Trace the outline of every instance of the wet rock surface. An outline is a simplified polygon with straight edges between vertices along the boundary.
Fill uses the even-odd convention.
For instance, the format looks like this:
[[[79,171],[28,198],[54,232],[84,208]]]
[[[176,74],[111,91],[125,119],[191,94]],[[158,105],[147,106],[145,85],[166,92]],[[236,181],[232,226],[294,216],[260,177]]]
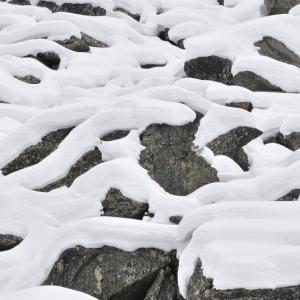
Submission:
[[[23,151],[20,155],[4,167],[2,169],[2,174],[6,175],[27,167],[31,166],[38,163],[46,157],[55,150],[56,150],[59,145],[70,132],[73,128],[68,128],[66,129],[60,129],[56,131],[50,133],[43,137],[41,141],[35,145],[31,146]]]
[[[11,235],[4,234],[0,234],[0,252],[3,251],[9,250],[15,247],[22,242],[22,238]]]
[[[56,285],[70,288],[84,292],[97,298],[103,300],[123,300],[164,299],[176,300],[177,290],[177,285],[175,277],[172,270],[177,263],[173,253],[167,253],[160,250],[150,248],[146,249],[141,249],[131,252],[122,251],[116,248],[106,246],[98,249],[89,249],[78,246],[63,252],[44,283],[46,285]]]
[[[177,195],[186,195],[206,184],[218,181],[217,173],[215,169],[210,166],[203,158],[199,156],[192,150],[193,146],[194,135],[198,129],[199,123],[202,116],[199,113],[196,120],[192,123],[182,126],[171,126],[164,124],[157,124],[151,125],[144,131],[140,137],[142,145],[147,148],[141,154],[139,163],[143,167],[148,170],[150,176],[164,188],[168,192]]]
[[[188,287],[187,300],[275,300],[295,300],[300,298],[300,286],[272,289],[258,289],[250,290],[242,289],[222,290],[218,290],[214,289],[212,280],[205,277],[203,274],[201,261],[199,259],[195,269],[195,270],[189,282]]]
[[[84,15],[95,16],[102,16],[106,14],[106,10],[103,8],[99,6],[93,6],[92,4],[88,3],[63,3],[62,5],[58,5],[54,2],[48,1],[39,1],[37,5],[43,7],[45,7],[49,9],[53,12],[65,12]]]
[[[207,57],[201,57],[187,61],[185,64],[184,69],[188,77],[197,78],[197,79],[217,81],[225,84],[229,84],[229,85],[233,84],[233,77],[231,71],[232,63],[229,59],[225,59],[217,56],[209,56]]]
[[[111,188],[108,192],[106,196],[105,200],[102,201],[103,211],[104,215],[107,216],[125,218],[138,219],[142,220],[149,208],[149,205],[146,203],[141,203],[133,200],[122,195],[122,193],[117,189]]]
[[[300,4],[300,0],[265,0],[264,3],[267,9],[269,15],[284,14],[288,13],[290,9],[299,4]]]
[[[237,127],[222,135],[221,135],[206,145],[216,155],[225,155],[231,158],[241,166],[243,170],[248,170],[248,160],[247,156],[243,150],[242,147],[249,143],[252,140],[256,138],[262,134],[262,132],[255,128],[245,127]]]

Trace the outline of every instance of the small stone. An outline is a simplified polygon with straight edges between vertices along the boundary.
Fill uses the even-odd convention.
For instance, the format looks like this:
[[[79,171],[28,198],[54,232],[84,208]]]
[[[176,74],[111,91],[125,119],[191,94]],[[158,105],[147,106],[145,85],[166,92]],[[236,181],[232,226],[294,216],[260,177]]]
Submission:
[[[230,102],[232,103],[227,103],[226,106],[235,108],[239,108],[250,112],[252,111],[253,107],[251,102]]]
[[[170,218],[169,216],[169,220],[171,223],[178,224],[179,224],[183,218],[182,216],[171,216]]]
[[[22,242],[22,238],[11,235],[6,235],[0,234],[0,252],[3,251],[9,250],[13,248]]]

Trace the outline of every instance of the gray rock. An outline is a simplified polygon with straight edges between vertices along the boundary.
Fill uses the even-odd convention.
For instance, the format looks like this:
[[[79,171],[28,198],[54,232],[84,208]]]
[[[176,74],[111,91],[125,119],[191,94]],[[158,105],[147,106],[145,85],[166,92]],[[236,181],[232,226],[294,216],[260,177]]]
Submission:
[[[38,190],[39,191],[44,192],[48,192],[52,190],[63,186],[67,186],[67,187],[71,186],[75,179],[89,170],[93,167],[101,163],[102,163],[102,155],[98,148],[94,148],[94,149],[84,154],[70,169],[68,173],[65,177],[54,182]]]
[[[171,223],[178,224],[179,224],[183,218],[183,216],[171,216],[170,218],[169,216],[169,220]]]
[[[52,1],[48,1],[42,0],[43,1],[39,1],[37,5],[42,7],[46,7],[52,11],[53,12],[67,12],[77,14],[93,16],[101,16],[106,15],[106,10],[103,8],[99,6],[93,6],[92,4],[88,3],[65,3],[60,6],[53,2]]]
[[[189,282],[187,296],[186,300],[296,300],[300,299],[300,286],[296,286],[283,288],[271,289],[260,289],[250,290],[242,289],[220,290],[216,290],[213,286],[213,280],[206,278],[203,274],[201,261],[199,259],[195,269],[195,270]]]
[[[283,14],[287,14],[291,8],[299,4],[300,4],[300,0],[265,0],[264,3],[267,9],[269,15]]]
[[[35,145],[31,146],[23,151],[19,156],[2,168],[2,174],[7,175],[11,173],[38,163],[56,149],[63,140],[70,132],[73,128],[68,128],[66,129],[60,129],[56,131],[50,133],[43,137],[41,141]]]
[[[212,150],[215,155],[225,155],[231,158],[235,161],[241,166],[243,170],[248,170],[248,161],[247,156],[244,152],[242,148],[252,140],[256,138],[262,134],[262,132],[255,128],[245,127],[237,127],[222,135],[221,135],[206,145],[208,148]]]
[[[13,248],[22,242],[22,238],[11,235],[6,235],[0,234],[0,252],[3,251],[9,250]]]
[[[39,53],[35,56],[30,55],[29,57],[36,59],[49,68],[54,70],[58,70],[60,63],[61,60],[60,59],[59,55],[53,52],[42,52],[44,53]]]
[[[86,34],[82,33],[81,32],[82,38],[89,47],[95,47],[104,48],[108,47],[108,45],[100,41],[99,41],[92,37]]]
[[[210,56],[206,57],[200,57],[187,61],[184,68],[187,76],[190,77],[199,79],[204,80],[208,80],[217,81],[229,85],[233,84],[233,77],[231,71],[232,63],[229,59],[225,59],[217,56]]]
[[[141,203],[133,200],[122,195],[122,193],[117,189],[111,188],[108,192],[106,196],[105,200],[102,201],[104,215],[107,216],[126,218],[138,219],[142,219],[149,208],[149,205],[146,203]]]
[[[276,136],[268,138],[268,139],[264,141],[265,144],[272,143],[276,143],[286,147],[293,151],[300,149],[300,132],[294,132],[290,134],[285,136],[279,132]]]
[[[60,45],[73,51],[80,52],[89,52],[90,50],[89,46],[83,38],[80,39],[74,36],[73,35],[70,39],[61,41],[55,41]]]
[[[122,251],[116,248],[106,246],[98,249],[88,249],[81,247],[72,248],[63,252],[44,283],[46,285],[57,285],[81,291],[102,300],[144,300],[149,290],[149,295],[148,299],[152,299],[151,295],[156,294],[157,287],[153,287],[152,292],[150,289],[156,281],[156,286],[163,285],[169,287],[161,293],[170,294],[169,290],[175,289],[175,284],[171,281],[175,279],[169,273],[165,271],[165,276],[161,274],[161,270],[165,270],[172,269],[175,260],[174,253],[168,253],[155,249],[141,249],[131,252]],[[165,298],[169,300],[175,298]]]
[[[186,195],[206,184],[218,181],[217,173],[215,169],[210,166],[203,158],[199,156],[192,150],[193,144],[194,136],[198,128],[201,116],[199,114],[195,121],[183,126],[171,126],[164,124],[156,124],[148,126],[140,137],[142,145],[147,148],[141,152],[139,164],[148,170],[150,176],[166,190],[170,193],[178,195]]]
[[[251,112],[253,108],[253,107],[251,102],[230,102],[232,103],[227,103],[226,106],[231,107],[238,108]]]
[[[138,14],[134,14],[125,9],[121,7],[116,7],[115,6],[114,11],[117,11],[122,12],[126,14],[134,19],[139,22],[140,20],[140,15]]]
[[[291,50],[283,43],[276,39],[266,36],[268,37],[265,37],[254,45],[260,48],[258,52],[262,55],[267,56],[276,60],[286,63],[294,65],[298,67],[300,67],[300,57]]]
[[[8,1],[8,3],[18,5],[31,5],[31,4],[29,0],[11,0],[13,1]]]
[[[284,196],[278,199],[277,201],[297,201],[300,195],[300,189],[297,189],[293,190]]]
[[[246,88],[253,91],[267,91],[278,92],[282,92],[282,90],[278,87],[270,83],[269,81],[262,77],[252,72],[248,71],[242,71],[244,72],[240,72],[233,77],[233,84],[239,86]]]
[[[102,141],[111,141],[119,139],[126,137],[129,133],[129,131],[125,130],[117,130],[112,132],[108,134],[107,134],[102,137],[101,138]]]
[[[15,78],[26,83],[31,84],[38,84],[42,81],[41,80],[32,75],[25,75],[27,76],[18,77],[20,76],[15,76]]]

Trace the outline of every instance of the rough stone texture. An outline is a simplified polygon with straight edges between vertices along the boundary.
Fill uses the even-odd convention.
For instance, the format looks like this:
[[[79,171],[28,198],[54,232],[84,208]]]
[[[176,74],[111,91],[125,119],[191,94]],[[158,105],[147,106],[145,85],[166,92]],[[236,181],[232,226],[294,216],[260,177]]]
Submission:
[[[293,190],[284,196],[278,199],[277,201],[297,201],[300,195],[300,189],[297,189]]]
[[[262,55],[267,56],[276,60],[286,63],[294,65],[298,67],[300,67],[300,57],[292,51],[283,43],[278,40],[275,39],[269,36],[265,37],[254,45],[260,48],[258,52]]]
[[[139,14],[135,14],[131,13],[127,10],[123,8],[119,7],[115,7],[114,10],[115,11],[117,11],[122,12],[126,14],[134,19],[139,22],[140,20],[140,16]]]
[[[133,200],[122,195],[122,193],[117,189],[111,188],[108,192],[106,196],[105,200],[102,201],[104,215],[107,216],[126,218],[138,219],[142,219],[149,208],[149,205],[146,203],[141,203]]]
[[[86,34],[82,33],[81,32],[82,38],[89,47],[95,47],[104,48],[108,47],[108,45],[100,41],[99,41],[92,37]]]
[[[235,161],[241,166],[243,170],[248,170],[248,161],[247,156],[244,152],[242,148],[252,140],[256,138],[262,134],[262,132],[255,128],[245,127],[237,127],[222,135],[221,135],[206,145],[208,148],[212,150],[215,155],[225,155],[231,158]]]
[[[178,224],[179,224],[183,218],[183,216],[171,216],[170,218],[169,216],[169,220],[171,223]]]
[[[284,14],[288,13],[290,9],[298,4],[300,4],[300,0],[265,0],[264,3],[267,9],[269,15],[282,14]]]
[[[225,59],[217,56],[210,56],[206,57],[200,57],[187,61],[184,68],[187,76],[190,77],[204,80],[208,80],[217,81],[226,84],[231,85],[233,82],[233,77],[231,71],[232,63],[229,59]]]
[[[53,52],[42,52],[44,53],[39,53],[35,56],[27,56],[38,60],[39,61],[43,64],[51,69],[56,70],[58,70],[60,63],[61,60],[60,59],[59,55]]]
[[[199,259],[195,269],[195,270],[189,282],[188,287],[187,300],[296,300],[300,299],[300,286],[296,286],[283,288],[273,289],[265,289],[247,290],[243,289],[221,290],[217,290],[213,288],[213,283],[211,279],[208,279],[203,276],[202,265]]]
[[[31,5],[30,1],[28,0],[13,0],[11,1],[7,1],[11,4],[24,5]]]
[[[18,170],[31,166],[38,163],[56,149],[63,140],[70,132],[73,128],[68,128],[66,129],[60,129],[56,131],[50,133],[43,137],[41,141],[35,145],[31,146],[23,151],[19,156],[9,163],[2,169],[2,174],[7,175]]]
[[[252,72],[248,71],[242,71],[244,72],[240,72],[234,76],[233,81],[234,85],[241,86],[253,91],[265,91],[282,92],[282,90],[278,87],[270,83],[269,81],[262,77]]]
[[[50,1],[46,1],[42,0],[43,1],[39,1],[37,5],[42,7],[46,7],[49,9],[53,12],[67,12],[77,14],[93,16],[102,16],[106,14],[106,10],[103,8],[98,6],[94,6],[89,3],[65,3],[60,6],[55,3]]]
[[[286,147],[293,151],[300,149],[300,132],[295,132],[285,136],[279,132],[276,136],[268,138],[268,139],[264,141],[265,144],[272,143],[276,143]]]
[[[83,38],[80,39],[74,36],[73,35],[70,39],[62,41],[55,41],[59,44],[64,47],[77,52],[89,52],[90,50],[89,46]]]
[[[129,133],[129,131],[123,130],[117,130],[112,132],[108,134],[107,134],[102,137],[101,138],[102,141],[111,141],[119,139],[126,137]]]
[[[0,234],[0,252],[3,251],[9,250],[13,248],[22,242],[22,239],[18,237],[11,235],[6,235]]]
[[[239,108],[250,112],[252,111],[253,107],[251,102],[230,102],[232,103],[227,103],[226,106],[235,108]]]
[[[174,292],[169,290],[176,288],[175,276],[172,277],[168,270],[172,269],[175,260],[174,253],[168,253],[155,249],[139,249],[133,252],[128,252],[120,250],[116,248],[106,246],[98,249],[87,249],[79,246],[75,248],[69,249],[62,253],[45,282],[44,285],[57,285],[81,291],[102,300],[144,300],[149,290],[149,299],[154,299],[150,296],[157,293],[157,287],[153,287],[154,282],[159,287],[165,286],[168,288],[158,293],[173,296]],[[170,298],[156,298],[159,299],[177,299],[167,296]]]
[[[201,116],[199,114],[195,121],[183,126],[171,126],[164,124],[156,124],[148,126],[140,137],[142,145],[147,148],[141,152],[140,161],[141,166],[148,170],[150,176],[164,188],[168,192],[177,195],[186,195],[206,184],[218,181],[217,173],[215,169],[210,166],[203,158],[199,156],[192,150],[193,144],[194,136],[198,128]]]
[[[70,169],[67,175],[63,178],[57,181],[52,183],[41,189],[39,189],[39,191],[46,192],[63,186],[67,186],[67,187],[71,186],[75,179],[89,170],[93,167],[101,163],[102,161],[102,155],[98,148],[94,148],[94,149],[88,152],[81,157]]]
[[[32,75],[25,75],[27,76],[18,77],[20,76],[15,76],[15,78],[26,83],[31,84],[38,84],[42,81],[41,80]]]

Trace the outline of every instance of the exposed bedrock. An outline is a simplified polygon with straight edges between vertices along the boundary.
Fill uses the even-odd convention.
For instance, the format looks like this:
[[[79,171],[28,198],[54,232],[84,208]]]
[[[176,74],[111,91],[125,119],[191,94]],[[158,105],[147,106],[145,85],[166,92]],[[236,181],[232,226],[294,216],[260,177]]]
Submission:
[[[226,133],[221,135],[206,145],[211,150],[212,150],[215,155],[225,155],[231,158],[240,165],[243,170],[248,170],[248,160],[247,156],[243,150],[242,147],[249,143],[252,140],[256,138],[262,134],[262,132],[255,128],[245,127],[238,127],[233,129]]]
[[[264,3],[267,9],[269,15],[284,14],[288,13],[291,8],[299,4],[300,4],[300,0],[265,0]]]
[[[160,250],[150,248],[146,249],[141,249],[131,252],[123,251],[116,248],[106,246],[98,249],[89,249],[78,246],[63,252],[44,283],[46,285],[57,285],[81,291],[102,300],[175,300],[180,299],[178,295],[176,274],[177,268],[177,262],[174,252],[167,253]]]
[[[171,126],[164,124],[157,124],[151,125],[140,135],[141,143],[147,148],[141,154],[139,163],[143,167],[148,170],[150,176],[164,188],[168,192],[177,195],[186,195],[206,184],[218,181],[217,173],[215,169],[210,166],[203,158],[197,155],[193,149],[193,141],[195,138],[195,134],[198,129],[199,123],[202,116],[199,113],[195,121],[183,126]]]
[[[138,219],[142,219],[148,211],[149,207],[148,203],[142,203],[138,202],[126,197],[117,189],[111,188],[108,192],[105,199],[102,202],[104,216],[108,216],[126,218]]]
[[[67,12],[77,14],[93,16],[101,16],[106,15],[106,10],[103,8],[99,6],[93,6],[92,4],[88,3],[63,3],[62,5],[58,5],[54,2],[48,1],[41,0],[43,1],[39,1],[37,5],[42,7],[46,7],[52,11],[53,12]]]
[[[203,274],[201,261],[199,259],[195,269],[195,270],[189,282],[188,287],[187,296],[187,300],[253,300],[293,300],[300,299],[300,286],[287,287],[283,288],[271,289],[261,289],[249,290],[243,289],[221,290],[217,290],[213,287],[213,283],[211,279],[206,278]]]
[[[9,250],[13,248],[22,242],[22,238],[11,235],[4,234],[0,234],[0,252],[3,251]]]

